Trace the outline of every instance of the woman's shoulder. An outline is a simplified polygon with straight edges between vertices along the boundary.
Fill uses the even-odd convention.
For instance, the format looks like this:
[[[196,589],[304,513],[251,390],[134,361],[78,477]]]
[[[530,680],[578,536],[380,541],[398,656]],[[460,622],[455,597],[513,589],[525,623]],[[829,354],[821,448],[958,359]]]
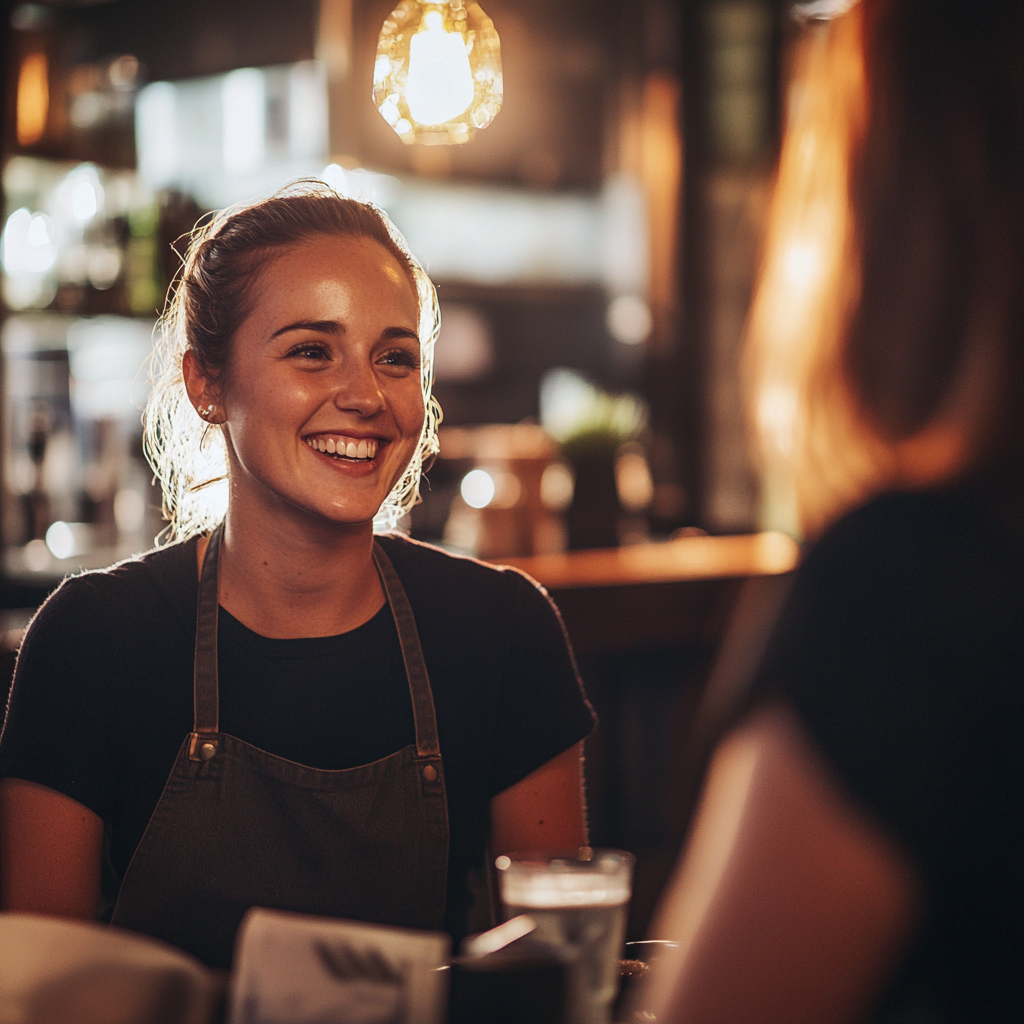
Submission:
[[[490,599],[506,602],[510,597],[535,592],[542,600],[547,596],[541,586],[525,573],[513,567],[487,563],[466,555],[455,554],[433,545],[398,533],[388,533],[377,536],[380,543],[393,562],[404,585],[409,589],[425,586],[434,589],[438,596],[446,599],[477,601]]]
[[[190,619],[189,605],[194,610],[197,573],[194,540],[151,550],[122,560],[106,568],[90,570],[65,578],[40,608],[33,620],[27,640],[56,629],[84,634],[106,633],[111,630],[126,631],[134,622],[155,627],[167,621],[168,617]]]
[[[998,577],[1017,572],[1024,557],[1012,534],[1001,527],[998,509],[984,501],[984,495],[970,488],[959,487],[941,490],[891,492],[880,495],[844,515],[812,545],[801,569],[802,576],[820,578],[832,588],[838,579],[886,589],[901,582],[922,585],[938,577],[948,580],[966,574],[991,573]]]
[[[392,533],[378,539],[392,561],[407,593],[426,646],[467,645],[470,637],[476,638],[472,646],[483,657],[501,659],[526,636],[536,645],[548,641],[562,648],[566,646],[564,630],[558,611],[545,590],[534,580],[515,568],[488,564],[469,557],[450,553],[435,546]]]
[[[491,565],[400,536],[386,535],[379,539],[399,574],[413,608],[435,698],[443,744],[457,747],[462,764],[467,750],[477,748],[483,783],[491,796],[508,788],[592,732],[595,720],[582,688],[566,634],[556,607],[540,585],[516,568]]]
[[[965,511],[945,494],[930,492],[892,491],[879,495],[847,512],[824,533],[812,550],[828,553],[849,551],[861,554],[908,542],[925,543],[954,524],[950,521],[963,517]]]
[[[882,495],[845,515],[814,544],[799,569],[760,671],[762,689],[782,688],[811,719],[840,734],[855,720],[865,729],[865,708],[886,708],[879,718],[900,725],[892,742],[909,747],[911,734],[922,726],[968,732],[971,717],[984,718],[994,705],[1020,707],[1019,677],[1024,661],[1024,566],[1010,536],[1000,532],[988,508],[965,490],[898,492]]]

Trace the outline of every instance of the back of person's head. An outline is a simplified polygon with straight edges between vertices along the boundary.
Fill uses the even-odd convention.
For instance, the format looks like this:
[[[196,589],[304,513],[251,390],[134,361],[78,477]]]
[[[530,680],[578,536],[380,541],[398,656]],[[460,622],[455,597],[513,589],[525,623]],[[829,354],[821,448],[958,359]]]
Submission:
[[[756,425],[762,437],[769,474],[790,475],[805,529],[814,534],[849,506],[887,488],[931,486],[963,476],[997,460],[1019,481],[1024,455],[1024,196],[1024,4],[999,0],[864,0],[832,23],[808,25],[794,55],[794,75],[761,275],[750,318],[748,360]]]
[[[153,384],[144,419],[146,454],[163,489],[167,541],[182,540],[215,527],[223,516],[226,499],[226,451],[219,427],[206,425],[191,406],[185,390],[181,364],[186,351],[192,352],[203,375],[220,387],[230,387],[232,346],[235,334],[252,309],[263,269],[280,254],[316,237],[331,236],[368,240],[379,244],[400,266],[418,300],[421,349],[421,379],[426,415],[419,446],[401,480],[396,484],[379,517],[391,525],[417,501],[421,464],[438,450],[437,431],[441,411],[431,393],[434,345],[440,325],[436,294],[428,277],[382,209],[342,195],[317,178],[292,183],[266,199],[225,209],[200,222],[192,233],[157,331]]]

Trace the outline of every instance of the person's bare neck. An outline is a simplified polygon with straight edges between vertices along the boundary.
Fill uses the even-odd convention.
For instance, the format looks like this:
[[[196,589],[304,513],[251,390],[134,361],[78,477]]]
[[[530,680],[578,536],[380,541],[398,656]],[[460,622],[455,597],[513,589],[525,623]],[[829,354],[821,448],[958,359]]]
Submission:
[[[261,635],[274,638],[330,636],[351,630],[368,621],[384,604],[384,596],[372,558],[372,524],[341,528],[334,524],[301,523],[290,520],[248,519],[228,511],[221,548],[219,595],[220,605],[245,625]],[[204,538],[197,553],[201,567],[206,545]]]

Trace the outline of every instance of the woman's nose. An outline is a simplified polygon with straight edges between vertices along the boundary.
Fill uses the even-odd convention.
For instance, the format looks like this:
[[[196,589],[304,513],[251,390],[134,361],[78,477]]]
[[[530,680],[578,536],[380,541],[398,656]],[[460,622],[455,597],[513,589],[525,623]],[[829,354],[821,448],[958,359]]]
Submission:
[[[338,380],[335,388],[333,401],[338,410],[353,411],[364,417],[373,416],[385,408],[386,402],[379,382],[371,366],[355,366],[350,362],[338,368]]]

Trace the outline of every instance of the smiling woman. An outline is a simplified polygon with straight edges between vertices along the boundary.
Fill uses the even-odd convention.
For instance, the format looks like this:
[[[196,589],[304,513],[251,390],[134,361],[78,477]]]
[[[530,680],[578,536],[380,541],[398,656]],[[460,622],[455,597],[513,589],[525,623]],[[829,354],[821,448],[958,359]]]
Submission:
[[[288,187],[271,200],[248,207],[226,209],[194,233],[176,288],[158,335],[155,380],[146,418],[146,450],[162,483],[170,539],[181,540],[213,528],[223,517],[226,497],[215,485],[226,478],[228,454],[219,432],[207,428],[220,423],[216,402],[205,424],[195,419],[193,404],[182,385],[187,352],[204,377],[215,383],[225,375],[233,336],[251,314],[255,295],[266,296],[274,287],[266,278],[286,256],[291,257],[292,286],[297,281],[314,303],[327,300],[324,272],[341,265],[362,272],[362,256],[374,252],[373,269],[389,295],[401,294],[414,302],[411,339],[414,348],[425,416],[418,444],[404,473],[380,508],[378,522],[391,527],[417,501],[421,462],[436,452],[440,408],[431,395],[434,345],[439,331],[439,311],[433,286],[393,225],[375,206],[341,198],[322,182],[302,181]],[[274,330],[281,334],[289,325],[336,337],[345,333],[344,322],[314,317],[307,306],[294,322],[286,317]],[[320,251],[317,269],[306,276],[296,248]],[[364,247],[360,252],[326,252],[332,244]],[[368,268],[360,283],[372,289],[375,285]]]
[[[465,933],[472,873],[484,865],[484,852],[585,844],[580,743],[594,725],[556,609],[534,581],[373,529],[396,519],[416,501],[421,460],[435,450],[439,410],[430,393],[432,349],[439,321],[433,287],[386,217],[372,206],[342,198],[322,183],[302,182],[263,202],[223,212],[195,232],[162,325],[159,369],[146,415],[147,452],[163,487],[169,526],[163,547],[110,568],[65,581],[37,614],[22,648],[0,748],[0,896],[4,908],[102,918],[165,939],[217,966],[229,966],[237,924],[252,905]],[[217,507],[218,477],[228,496]]]
[[[256,275],[251,287],[260,295],[233,335],[229,373],[204,369],[198,352],[186,350],[182,368],[186,389],[194,405],[214,407],[206,422],[220,425],[226,449],[233,502],[262,515],[296,520],[299,530],[306,530],[305,517],[311,514],[332,522],[361,523],[371,521],[400,481],[422,438],[424,418],[416,294],[393,256],[374,240],[323,237],[306,240],[278,255]]]

